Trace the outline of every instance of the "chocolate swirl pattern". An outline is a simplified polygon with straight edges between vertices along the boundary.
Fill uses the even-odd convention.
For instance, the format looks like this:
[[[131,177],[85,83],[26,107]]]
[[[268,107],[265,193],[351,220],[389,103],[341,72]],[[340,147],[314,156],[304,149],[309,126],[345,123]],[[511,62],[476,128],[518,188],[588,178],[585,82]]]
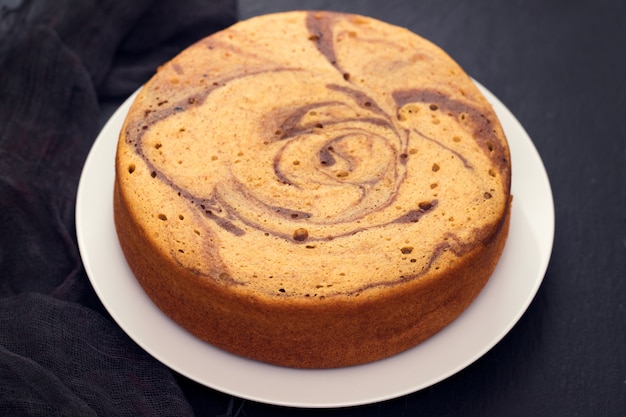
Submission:
[[[250,19],[199,42],[162,67],[142,89],[129,113],[120,136],[116,162],[116,222],[121,245],[141,285],[167,314],[205,340],[240,354],[290,366],[327,367],[365,362],[405,349],[437,331],[462,311],[485,283],[496,263],[506,237],[510,199],[510,159],[507,144],[494,112],[461,68],[436,46],[403,29],[359,16],[325,12],[293,12]],[[295,345],[309,346],[314,356],[277,357],[271,351],[293,350]],[[250,339],[268,348],[266,352],[249,352]],[[289,329],[275,333],[273,316]],[[362,331],[381,317],[372,334]],[[388,302],[398,307],[392,310],[380,307]],[[379,338],[383,326],[389,337]]]
[[[190,59],[183,58],[160,71],[171,73],[169,90],[160,94],[155,90],[144,104],[143,117],[131,119],[126,127],[125,142],[139,160],[131,166],[145,166],[158,184],[177,193],[188,214],[156,213],[171,220],[190,215],[202,231],[223,242],[230,240],[254,248],[275,244],[280,258],[275,260],[281,282],[266,290],[272,293],[289,286],[297,265],[318,269],[319,255],[340,259],[356,255],[356,248],[366,247],[364,264],[377,252],[392,252],[402,266],[402,247],[425,245],[433,249],[422,259],[409,258],[408,267],[386,272],[352,293],[377,285],[389,285],[425,273],[441,254],[442,241],[455,254],[463,251],[460,243],[481,228],[461,226],[476,213],[444,214],[450,198],[454,198],[451,207],[489,205],[488,210],[501,211],[506,203],[501,189],[508,187],[508,155],[497,124],[484,116],[483,103],[474,103],[466,97],[473,87],[469,84],[455,93],[442,82],[442,89],[406,87],[409,78],[441,64],[425,52],[407,58],[405,45],[369,28],[356,34],[363,22],[339,14],[325,19],[310,12],[291,35],[298,40],[293,51],[259,49],[260,41],[237,46],[234,41],[256,35],[235,30],[229,34],[204,41],[195,48],[206,50],[208,68],[195,68]],[[427,216],[430,224],[449,222],[457,227],[431,237],[420,236],[419,226],[414,233],[420,242],[398,242],[393,248],[393,233],[409,224],[424,222]],[[193,267],[208,276],[217,272],[201,262]],[[171,252],[184,265],[187,252],[182,247]],[[184,242],[190,239],[170,230],[168,239]],[[380,55],[381,46],[391,57],[402,57],[402,64]],[[336,287],[342,275],[325,274]],[[176,82],[178,75],[192,81],[183,86]],[[244,283],[256,278],[254,274],[233,281]],[[366,49],[355,63],[356,48]],[[466,179],[455,187],[454,180],[461,175]],[[288,293],[298,294],[299,282]],[[474,166],[490,166],[479,173]],[[288,263],[284,256],[297,258]],[[404,61],[416,61],[412,67]]]

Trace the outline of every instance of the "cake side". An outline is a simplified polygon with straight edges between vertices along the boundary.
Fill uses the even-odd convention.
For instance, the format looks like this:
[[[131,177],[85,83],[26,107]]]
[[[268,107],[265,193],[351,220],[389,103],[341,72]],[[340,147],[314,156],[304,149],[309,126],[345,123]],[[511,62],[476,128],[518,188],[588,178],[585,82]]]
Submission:
[[[439,331],[465,309],[492,273],[507,236],[510,206],[510,158],[507,143],[493,110],[461,68],[435,45],[403,29],[364,17],[326,12],[291,12],[249,19],[199,42],[162,67],[139,94],[123,125],[116,159],[115,220],[122,248],[136,277],[158,306],[192,333],[226,350],[272,363],[302,367],[334,367],[366,362],[400,352]]]
[[[455,266],[407,283],[377,292],[377,296],[337,297],[313,301],[295,297],[276,302],[266,297],[250,297],[229,291],[229,287],[186,269],[174,262],[163,262],[169,258],[145,243],[149,241],[137,231],[128,206],[116,187],[114,196],[116,225],[124,253],[133,272],[148,295],[165,314],[199,338],[227,351],[249,358],[277,365],[301,368],[334,368],[361,364],[383,359],[404,351],[431,337],[453,321],[468,307],[484,286],[495,268],[506,241],[510,219],[510,206],[493,236],[467,254]]]

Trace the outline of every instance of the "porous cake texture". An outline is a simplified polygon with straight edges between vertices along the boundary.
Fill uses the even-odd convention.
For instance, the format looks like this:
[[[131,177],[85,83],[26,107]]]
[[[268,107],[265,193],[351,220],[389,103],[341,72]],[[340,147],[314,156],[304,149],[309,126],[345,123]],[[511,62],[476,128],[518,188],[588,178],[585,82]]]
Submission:
[[[412,347],[439,331],[462,313],[482,289],[495,268],[507,239],[511,202],[511,166],[507,140],[492,108],[460,66],[438,47],[410,31],[368,17],[321,11],[297,11],[254,17],[199,41],[162,66],[136,97],[124,123],[117,148],[114,205],[116,231],[129,266],[149,297],[172,319],[198,337],[229,352],[272,364],[303,368],[325,368],[349,366],[385,358]]]

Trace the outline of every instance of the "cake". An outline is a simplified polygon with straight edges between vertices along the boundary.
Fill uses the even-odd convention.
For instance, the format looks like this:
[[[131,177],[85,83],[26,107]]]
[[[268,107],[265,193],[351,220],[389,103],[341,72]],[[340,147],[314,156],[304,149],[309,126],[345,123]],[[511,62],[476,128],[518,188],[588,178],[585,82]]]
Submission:
[[[418,345],[455,320],[475,299],[496,267],[507,238],[511,204],[511,169],[508,143],[493,109],[461,67],[439,47],[408,30],[364,16],[322,11],[295,11],[253,17],[195,43],[158,69],[136,96],[121,130],[115,160],[114,211],[116,230],[128,265],[148,296],[167,316],[197,337],[227,352],[275,365],[299,368],[333,368],[362,364],[386,358]]]

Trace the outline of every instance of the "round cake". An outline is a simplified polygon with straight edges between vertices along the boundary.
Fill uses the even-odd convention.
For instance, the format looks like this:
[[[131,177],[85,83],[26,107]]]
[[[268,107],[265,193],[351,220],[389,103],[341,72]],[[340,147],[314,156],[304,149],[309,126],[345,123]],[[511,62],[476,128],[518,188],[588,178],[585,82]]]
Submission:
[[[127,262],[146,293],[165,314],[194,335],[228,352],[276,365],[301,368],[343,367],[379,360],[409,349],[438,332],[461,314],[481,291],[495,268],[507,239],[511,201],[511,168],[508,144],[493,109],[463,70],[439,47],[405,29],[363,16],[319,11],[294,11],[247,19],[196,43],[162,66],[137,94],[124,123],[117,148],[114,205],[116,230]]]

